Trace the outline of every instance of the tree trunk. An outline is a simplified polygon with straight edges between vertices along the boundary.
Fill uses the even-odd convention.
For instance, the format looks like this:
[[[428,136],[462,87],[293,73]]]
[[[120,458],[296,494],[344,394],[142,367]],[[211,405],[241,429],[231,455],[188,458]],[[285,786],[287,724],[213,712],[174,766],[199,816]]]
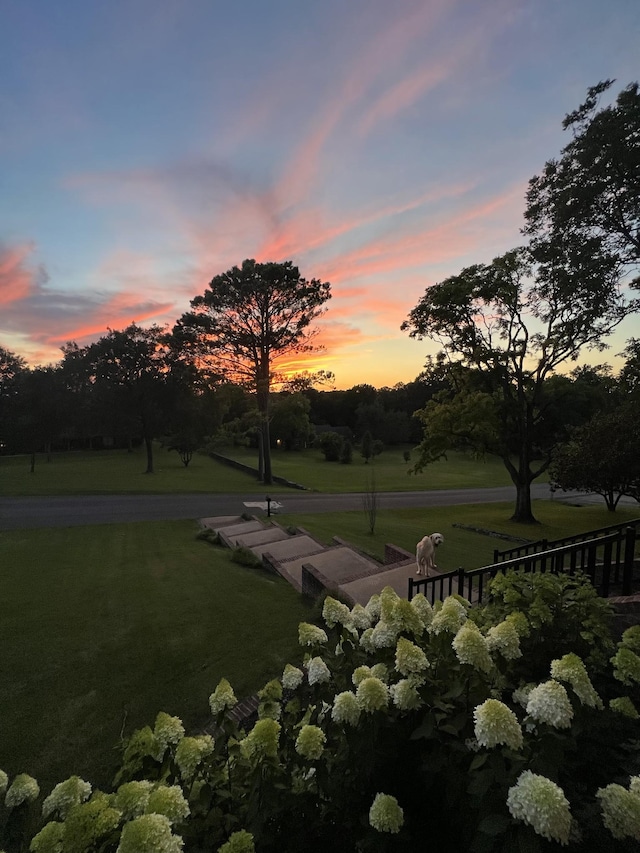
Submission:
[[[514,481],[516,488],[516,505],[511,520],[521,523],[534,524],[539,524],[532,511],[530,482],[527,478],[526,482]]]
[[[258,458],[258,480],[263,483],[264,477],[264,442],[262,430],[262,426],[257,429]]]
[[[153,463],[153,453],[152,438],[145,434],[144,440],[145,444],[147,459],[147,467],[145,473],[148,474],[154,474]]]
[[[263,481],[265,485],[271,485],[273,481],[272,476],[271,451],[270,442],[270,429],[268,417],[267,415],[263,420],[262,429],[264,464],[264,474]]]

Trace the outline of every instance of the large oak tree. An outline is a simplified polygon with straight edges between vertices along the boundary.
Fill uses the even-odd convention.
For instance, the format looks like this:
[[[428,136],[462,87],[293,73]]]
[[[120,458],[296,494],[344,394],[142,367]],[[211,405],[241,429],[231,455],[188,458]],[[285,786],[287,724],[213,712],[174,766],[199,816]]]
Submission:
[[[269,392],[277,378],[277,362],[284,357],[315,350],[313,339],[317,331],[311,324],[325,311],[324,304],[330,297],[330,284],[317,279],[305,280],[291,261],[280,263],[260,263],[248,258],[242,264],[214,277],[203,294],[194,298],[191,303],[192,311],[185,313],[174,328],[173,334],[180,347],[202,363],[208,363],[228,380],[242,384],[255,392],[260,419],[260,475],[265,484],[272,483],[269,425]]]

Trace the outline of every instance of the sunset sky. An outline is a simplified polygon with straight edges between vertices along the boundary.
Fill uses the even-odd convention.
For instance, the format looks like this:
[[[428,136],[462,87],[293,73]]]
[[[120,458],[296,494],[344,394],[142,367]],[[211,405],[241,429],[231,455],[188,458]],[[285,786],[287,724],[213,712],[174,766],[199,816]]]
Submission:
[[[640,1],[629,0],[234,0],[1,0],[0,11],[0,344],[39,365],[60,360],[60,346],[71,339],[83,344],[129,324],[173,323],[215,275],[246,259],[295,261],[303,275],[331,282],[333,295],[320,334],[326,350],[306,366],[334,371],[339,389],[365,381],[378,387],[416,378],[431,347],[411,339],[398,328],[427,287],[472,263],[485,262],[520,243],[526,183],[568,141],[560,122],[583,101],[587,88],[605,78],[617,78],[612,93],[640,77]],[[621,349],[633,331],[628,320],[606,359]]]

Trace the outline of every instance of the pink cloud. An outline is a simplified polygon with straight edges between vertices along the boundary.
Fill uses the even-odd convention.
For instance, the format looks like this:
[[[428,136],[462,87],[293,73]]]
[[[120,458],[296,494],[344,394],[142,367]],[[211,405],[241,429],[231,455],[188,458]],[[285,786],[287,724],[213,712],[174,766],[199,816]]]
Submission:
[[[32,244],[20,244],[15,246],[5,247],[0,247],[0,304],[7,305],[27,298],[36,285],[39,276],[43,275],[43,271],[29,268],[27,262],[34,248]]]

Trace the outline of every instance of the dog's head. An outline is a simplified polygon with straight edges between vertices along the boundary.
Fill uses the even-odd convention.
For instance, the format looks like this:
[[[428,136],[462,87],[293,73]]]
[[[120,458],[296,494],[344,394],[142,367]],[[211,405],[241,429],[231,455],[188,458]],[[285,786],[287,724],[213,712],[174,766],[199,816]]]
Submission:
[[[442,534],[438,533],[433,533],[430,537],[432,541],[434,546],[436,547],[443,543],[444,542],[444,538]]]

